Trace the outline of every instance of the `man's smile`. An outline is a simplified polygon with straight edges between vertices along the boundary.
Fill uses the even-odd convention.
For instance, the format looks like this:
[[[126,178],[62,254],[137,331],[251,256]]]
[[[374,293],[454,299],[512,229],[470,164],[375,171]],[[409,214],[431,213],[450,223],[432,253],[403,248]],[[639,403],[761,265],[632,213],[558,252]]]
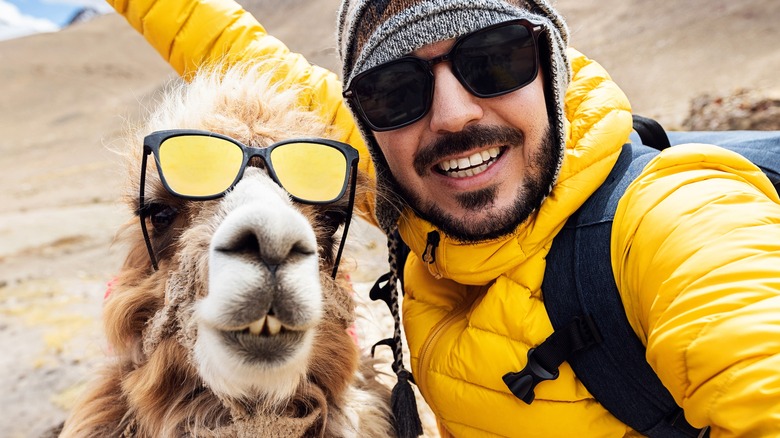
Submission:
[[[462,178],[474,176],[482,173],[495,163],[505,148],[493,147],[462,157],[446,159],[440,162],[435,166],[435,170],[439,173],[453,178]]]

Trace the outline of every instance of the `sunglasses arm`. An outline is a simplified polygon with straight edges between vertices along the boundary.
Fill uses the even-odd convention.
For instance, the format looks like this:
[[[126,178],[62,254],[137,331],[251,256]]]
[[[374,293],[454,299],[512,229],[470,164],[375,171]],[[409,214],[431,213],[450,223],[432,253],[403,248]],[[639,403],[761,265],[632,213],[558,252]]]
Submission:
[[[146,218],[145,211],[145,201],[144,197],[145,181],[147,158],[150,154],[151,150],[145,147],[141,165],[139,196],[139,214],[141,229],[153,269],[157,271],[158,267],[147,229],[145,219]]]
[[[352,166],[349,200],[347,210],[347,214],[341,240],[334,263],[332,274],[332,278],[336,278],[341,257],[344,249],[349,228],[352,216],[354,205],[356,187],[357,173],[357,165]]]

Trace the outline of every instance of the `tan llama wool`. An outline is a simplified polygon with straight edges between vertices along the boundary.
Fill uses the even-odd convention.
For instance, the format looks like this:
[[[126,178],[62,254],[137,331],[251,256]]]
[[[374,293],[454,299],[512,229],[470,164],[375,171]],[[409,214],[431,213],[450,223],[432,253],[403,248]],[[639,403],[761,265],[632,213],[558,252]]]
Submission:
[[[332,277],[341,226],[347,216],[349,192],[329,204],[306,204],[297,202],[269,176],[269,166],[257,157],[251,158],[241,179],[222,196],[206,200],[182,198],[171,193],[160,178],[154,158],[149,157],[145,174],[143,206],[139,195],[144,136],[157,130],[194,129],[221,134],[252,148],[263,148],[286,139],[327,137],[327,128],[316,114],[299,109],[297,90],[276,88],[262,65],[244,65],[201,71],[188,83],[173,83],[165,93],[158,109],[121,144],[128,162],[127,204],[137,215],[144,212],[152,259],[137,218],[128,222],[120,235],[130,250],[104,306],[104,328],[112,353],[64,424],[62,437],[95,437],[118,436],[156,437],[329,436],[348,437],[393,436],[389,404],[391,391],[379,383],[371,360],[363,356],[348,331],[355,318],[352,292],[343,274]],[[363,175],[358,177],[358,190],[366,190]]]

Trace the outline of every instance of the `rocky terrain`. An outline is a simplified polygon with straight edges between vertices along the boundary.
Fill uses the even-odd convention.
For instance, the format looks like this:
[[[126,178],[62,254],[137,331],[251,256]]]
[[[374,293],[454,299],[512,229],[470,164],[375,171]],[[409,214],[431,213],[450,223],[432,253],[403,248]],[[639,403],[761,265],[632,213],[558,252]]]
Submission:
[[[0,42],[0,284],[0,438],[35,437],[64,419],[67,410],[107,348],[101,335],[100,312],[106,285],[121,264],[123,248],[111,242],[117,229],[132,218],[121,202],[124,171],[112,151],[118,134],[144,114],[175,74],[161,59],[117,14],[108,14],[60,31]],[[780,69],[780,2],[773,0],[690,0],[682,3],[657,0],[559,0],[557,4],[569,20],[572,45],[603,64],[627,93],[637,113],[656,118],[670,129],[778,129],[780,86],[777,73]],[[314,62],[339,72],[333,27],[338,0],[252,0],[244,3],[273,34]],[[347,260],[355,269],[353,279],[361,301],[375,278],[385,270],[383,237],[368,226],[354,228]],[[365,303],[359,331],[365,347],[390,333],[387,310]],[[429,435],[436,435],[429,415],[426,424]]]

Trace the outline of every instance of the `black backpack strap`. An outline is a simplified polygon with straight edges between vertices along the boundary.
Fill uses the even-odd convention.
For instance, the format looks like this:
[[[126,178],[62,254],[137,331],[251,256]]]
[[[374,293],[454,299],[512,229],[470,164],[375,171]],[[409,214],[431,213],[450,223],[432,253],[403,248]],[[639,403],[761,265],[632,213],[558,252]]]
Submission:
[[[610,259],[610,239],[612,223],[617,204],[625,190],[658,151],[644,146],[626,144],[606,181],[570,219],[553,242],[548,258],[542,288],[546,308],[555,331],[567,329],[575,319],[586,317],[591,319],[597,331],[603,335],[602,341],[582,350],[569,352],[566,360],[591,394],[618,419],[642,434],[652,437],[697,437],[702,432],[690,426],[685,420],[682,412],[646,360],[644,346],[629,324],[613,275]]]
[[[640,137],[642,144],[649,146],[660,151],[672,146],[666,132],[660,124],[656,120],[634,114],[632,117],[633,119],[633,129]]]

